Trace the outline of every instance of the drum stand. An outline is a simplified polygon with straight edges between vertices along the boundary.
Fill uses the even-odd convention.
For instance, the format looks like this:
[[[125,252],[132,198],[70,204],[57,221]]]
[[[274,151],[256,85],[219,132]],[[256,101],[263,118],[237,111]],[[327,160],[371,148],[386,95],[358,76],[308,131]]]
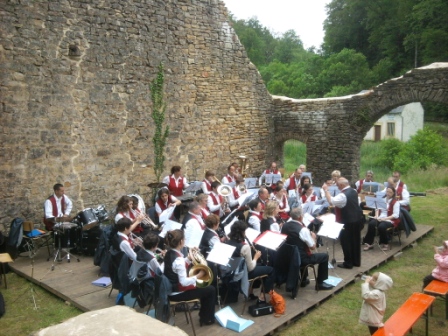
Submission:
[[[67,258],[67,262],[70,263],[70,261],[71,253],[67,250],[62,248],[61,243],[61,236],[64,232],[60,230],[54,230],[55,240],[58,235],[59,237],[58,249],[56,251],[52,266],[51,267],[52,272],[54,270],[56,261],[61,263],[63,259]],[[67,244],[69,249],[70,247],[70,238],[68,238],[68,242]],[[80,258],[76,257],[77,261],[80,262]],[[65,253],[65,256],[63,256],[63,253]]]

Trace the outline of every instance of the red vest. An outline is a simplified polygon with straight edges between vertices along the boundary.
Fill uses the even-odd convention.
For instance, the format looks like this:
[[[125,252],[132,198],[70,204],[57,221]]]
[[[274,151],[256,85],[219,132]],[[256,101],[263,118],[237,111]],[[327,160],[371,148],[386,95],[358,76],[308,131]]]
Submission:
[[[134,249],[134,245],[131,239],[128,238],[130,237],[124,237],[120,235],[121,240],[123,241],[127,241],[130,245],[131,248]]]
[[[205,184],[208,192],[211,192],[212,190],[211,183],[206,179],[203,180],[203,181]]]
[[[184,291],[191,290],[196,288],[196,286],[194,285],[183,286],[179,281],[178,283],[178,290],[182,292]],[[180,257],[183,258],[183,255],[179,252],[175,250],[176,254]],[[187,262],[185,262],[185,268],[187,271],[189,266]],[[188,275],[188,272],[187,273]]]
[[[295,177],[292,177],[288,180],[290,180],[289,185],[287,190],[289,191],[290,190],[295,190],[297,186],[296,184]]]
[[[282,198],[282,203],[283,205],[278,207],[280,210],[284,210],[286,207],[288,201],[286,195],[283,195]],[[279,214],[280,218],[285,219],[283,220],[289,219],[289,214],[285,212],[280,212]]]
[[[359,183],[359,185],[357,189],[358,194],[361,193],[363,184],[364,183],[364,179],[362,179],[358,181]]]
[[[209,196],[211,196],[214,206],[215,205],[221,204],[223,201],[223,199],[221,195],[217,195],[219,196],[219,202],[214,193],[210,193]],[[212,213],[215,214],[218,216],[220,215],[220,209],[217,210]]]
[[[306,195],[302,195],[301,198],[302,203],[306,203],[307,199],[307,196]],[[315,202],[317,198],[316,195],[312,195],[309,201],[310,202]]]
[[[201,208],[201,215],[203,219],[204,219],[210,214],[206,212],[206,210]]]
[[[56,199],[54,195],[53,195],[48,198],[49,199],[52,205],[52,212],[54,218],[58,217],[58,213]],[[43,224],[44,223],[46,228],[48,231],[52,231],[55,223],[45,218],[45,214],[44,212]],[[64,215],[65,213],[65,200],[64,196],[62,196],[61,201],[61,211]]]
[[[393,214],[393,210],[395,203],[396,205],[397,200],[394,199],[393,201],[392,199],[388,206],[387,215],[388,217],[392,215]],[[400,219],[398,218],[392,220],[393,226],[396,228],[400,222]]]
[[[399,200],[402,200],[402,194],[404,186],[404,184],[401,180],[400,183],[397,185],[396,190],[396,194],[398,198],[399,196]]]
[[[176,185],[176,181],[171,175],[169,178],[169,183],[168,188],[173,196],[182,196],[183,194],[183,189],[184,185],[182,176],[181,179],[180,177],[177,187]]]

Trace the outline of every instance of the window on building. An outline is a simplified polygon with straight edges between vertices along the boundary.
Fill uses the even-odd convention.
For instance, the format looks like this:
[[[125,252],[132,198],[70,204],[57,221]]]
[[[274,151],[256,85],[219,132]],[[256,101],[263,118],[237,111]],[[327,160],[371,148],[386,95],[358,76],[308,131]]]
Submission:
[[[391,122],[388,122],[387,125],[387,135],[392,137],[395,136],[395,123]]]

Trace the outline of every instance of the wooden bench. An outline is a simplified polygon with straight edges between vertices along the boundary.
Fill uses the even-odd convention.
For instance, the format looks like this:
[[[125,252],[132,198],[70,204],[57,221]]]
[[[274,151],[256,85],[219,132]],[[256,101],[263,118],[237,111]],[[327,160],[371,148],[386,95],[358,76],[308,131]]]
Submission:
[[[448,283],[437,280],[433,280],[424,288],[423,292],[430,295],[442,297],[445,301],[445,307],[446,319],[448,319]]]
[[[420,317],[424,314],[426,315],[426,335],[428,336],[428,316],[427,312],[435,299],[435,297],[422,293],[413,293],[409,299],[384,323],[384,327],[378,329],[374,334],[374,336],[387,336],[391,335],[398,336],[404,336],[413,326]]]

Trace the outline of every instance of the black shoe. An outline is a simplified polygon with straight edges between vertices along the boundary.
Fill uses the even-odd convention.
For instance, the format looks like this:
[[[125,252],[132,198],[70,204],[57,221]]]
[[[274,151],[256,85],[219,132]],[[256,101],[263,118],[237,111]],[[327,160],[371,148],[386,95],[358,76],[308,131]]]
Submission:
[[[308,279],[307,279],[301,283],[300,286],[301,287],[305,287],[310,284],[310,280]]]
[[[253,300],[257,299],[257,296],[253,295],[255,294],[251,294],[248,296],[248,300],[252,301]]]
[[[338,267],[348,269],[352,269],[353,267],[354,266],[349,266],[345,264],[338,264]]]
[[[192,310],[200,310],[200,304],[196,303],[195,303],[191,309]]]
[[[213,317],[213,319],[208,321],[204,321],[200,319],[200,326],[202,327],[203,325],[208,326],[206,325],[211,325],[215,323],[215,319]]]
[[[264,305],[267,303],[265,302],[267,301],[258,299],[256,304],[259,305]]]
[[[334,286],[324,283],[320,283],[322,284],[318,284],[318,286],[317,286],[319,290],[330,290],[334,288]]]

